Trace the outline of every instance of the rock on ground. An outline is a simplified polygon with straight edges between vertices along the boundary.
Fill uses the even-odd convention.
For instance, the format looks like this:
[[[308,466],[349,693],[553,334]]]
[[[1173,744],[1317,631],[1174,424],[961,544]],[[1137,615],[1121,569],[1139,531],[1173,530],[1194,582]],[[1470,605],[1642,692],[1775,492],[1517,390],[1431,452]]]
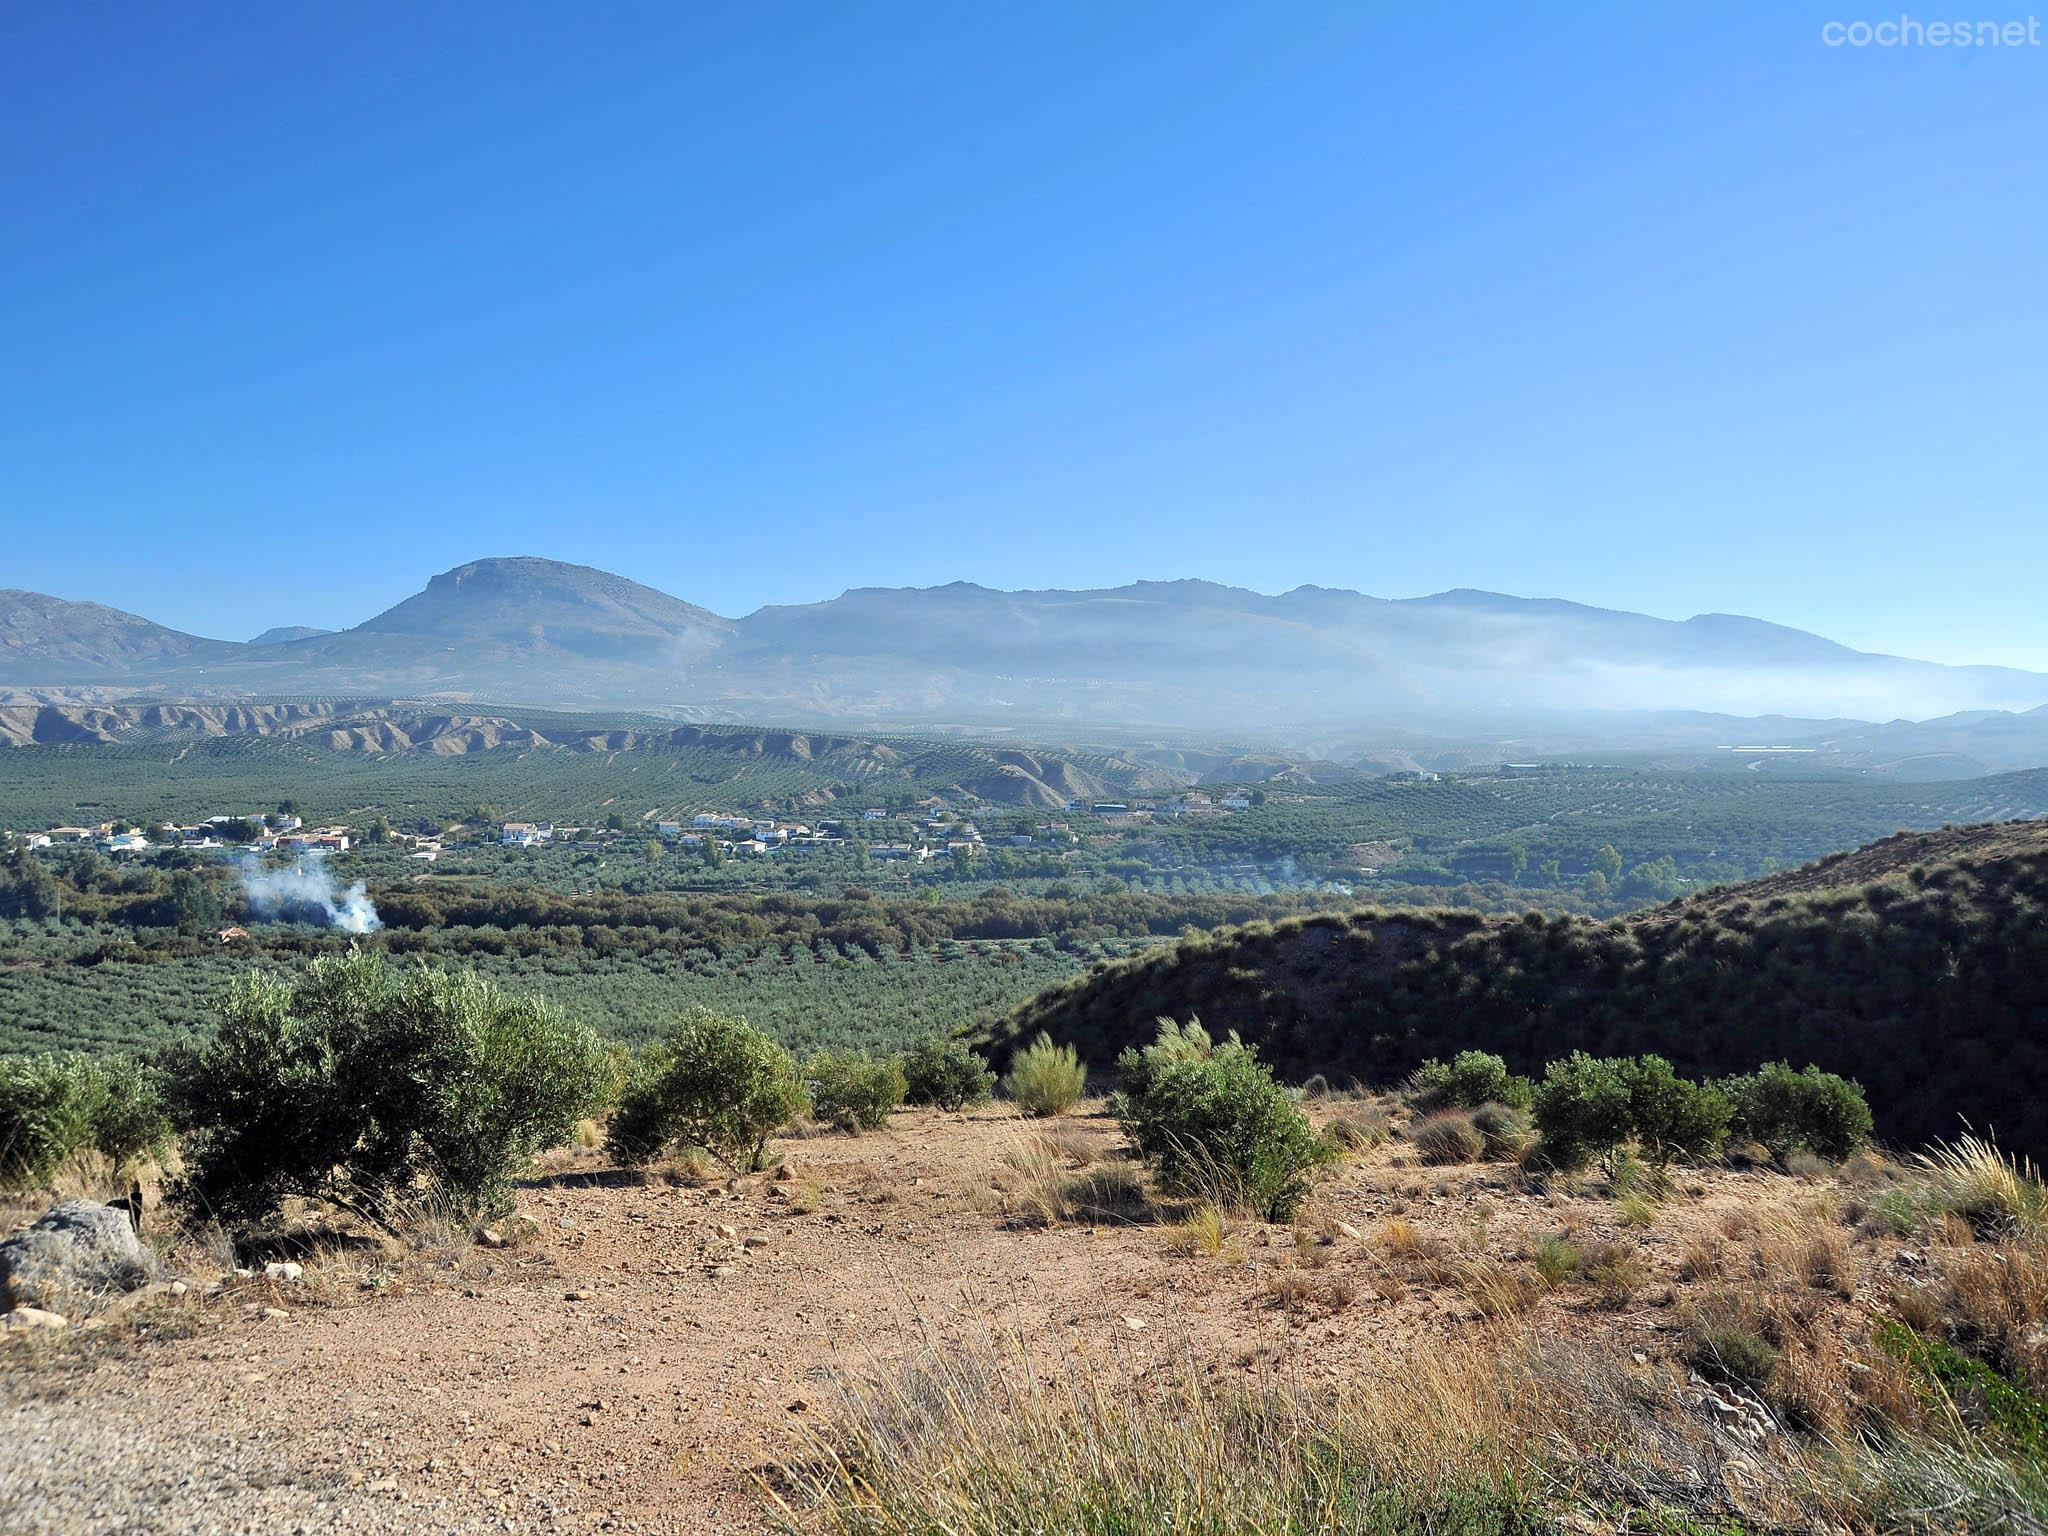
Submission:
[[[160,1267],[155,1254],[141,1243],[126,1210],[85,1200],[71,1200],[52,1207],[26,1231],[0,1244],[0,1303],[7,1307],[37,1307],[60,1311],[77,1299],[133,1290],[155,1278]]]

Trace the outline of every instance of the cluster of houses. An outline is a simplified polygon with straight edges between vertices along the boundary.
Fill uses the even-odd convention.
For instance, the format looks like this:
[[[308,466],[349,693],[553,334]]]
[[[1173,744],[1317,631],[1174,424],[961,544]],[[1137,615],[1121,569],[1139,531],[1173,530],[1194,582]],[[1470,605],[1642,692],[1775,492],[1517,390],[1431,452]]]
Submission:
[[[654,824],[657,835],[669,845],[692,846],[714,840],[723,854],[767,854],[784,848],[829,845],[857,835],[884,837],[867,845],[872,859],[925,861],[937,857],[975,857],[991,844],[972,818],[933,795],[909,809],[863,808],[858,814],[859,834],[849,828],[853,818],[828,818],[814,825],[771,817],[715,812],[697,812],[688,823],[665,819]],[[142,833],[126,823],[55,827],[25,836],[30,849],[87,844],[108,855],[141,854],[156,848],[241,848],[315,854],[348,851],[352,834],[343,826],[307,828],[298,816],[276,812],[214,816],[190,825],[161,825]],[[1242,792],[1217,796],[1192,791],[1174,797],[1112,801],[1065,800],[1066,812],[1106,819],[1162,819],[1250,809],[1253,800]],[[619,833],[529,821],[504,821],[497,835],[501,846],[526,848],[552,844],[587,849],[606,847]],[[1066,821],[1001,835],[1001,844],[1014,848],[1071,846],[1080,840]],[[441,839],[431,836],[402,837],[413,859],[433,863],[442,851]],[[972,814],[995,814],[994,806],[974,806]]]
[[[1245,792],[1231,792],[1218,797],[1199,792],[1191,792],[1163,799],[1141,798],[1128,801],[1085,801],[1069,797],[1064,805],[1069,812],[1084,812],[1101,817],[1142,817],[1171,819],[1251,809],[1253,802]]]
[[[305,828],[301,817],[278,813],[218,816],[188,825],[162,824],[145,831],[129,830],[127,823],[103,822],[91,827],[63,826],[25,835],[26,845],[32,849],[86,845],[108,855],[132,855],[160,848],[212,849],[217,848],[247,848],[259,851],[280,850],[297,853],[345,852],[352,844],[345,827]]]
[[[717,812],[697,812],[687,824],[677,819],[654,822],[655,835],[670,846],[689,847],[715,843],[722,854],[742,856],[768,854],[782,849],[839,845],[864,834],[886,838],[866,844],[871,859],[924,861],[937,857],[974,857],[991,844],[976,822],[944,808],[936,799],[907,812],[867,807],[857,818],[833,817],[812,824],[769,817]],[[615,832],[587,833],[584,829],[510,820],[500,825],[499,840],[502,846],[526,848],[550,844],[578,848],[599,849],[621,834]],[[1069,846],[1078,841],[1068,823],[1058,821],[1030,831],[1007,833],[1000,841],[1011,847]]]

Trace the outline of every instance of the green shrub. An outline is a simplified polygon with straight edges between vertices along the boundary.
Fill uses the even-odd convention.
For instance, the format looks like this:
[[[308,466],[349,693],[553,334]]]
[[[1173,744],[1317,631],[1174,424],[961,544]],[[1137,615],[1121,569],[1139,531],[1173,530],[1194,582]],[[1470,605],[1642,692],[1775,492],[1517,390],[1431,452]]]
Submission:
[[[984,1061],[965,1041],[931,1036],[915,1044],[901,1059],[908,1103],[934,1106],[952,1113],[972,1104],[986,1103],[993,1095],[997,1077]]]
[[[1073,1045],[1056,1045],[1042,1033],[1031,1045],[1017,1052],[1002,1083],[1004,1092],[1027,1113],[1039,1117],[1059,1115],[1070,1109],[1080,1098],[1086,1084],[1086,1069]]]
[[[1462,1051],[1448,1064],[1432,1058],[1417,1071],[1410,1087],[1418,1107],[1473,1109],[1490,1102],[1526,1109],[1532,1101],[1535,1085],[1528,1079],[1513,1075],[1501,1057],[1483,1051]]]
[[[1137,1152],[1157,1171],[1162,1186],[1172,1193],[1214,1195],[1249,1207],[1268,1220],[1290,1220],[1310,1193],[1317,1172],[1335,1157],[1335,1148],[1318,1136],[1296,1100],[1257,1059],[1255,1051],[1233,1039],[1217,1047],[1193,1024],[1198,1042],[1165,1021],[1153,1048],[1127,1050],[1118,1062],[1126,1084],[1111,1105]]]
[[[186,1197],[231,1225],[264,1221],[291,1195],[323,1200],[390,1229],[402,1206],[424,1195],[468,1217],[509,1210],[511,1181],[538,1151],[570,1141],[578,1119],[601,1099],[609,1084],[604,1050],[594,1035],[537,1000],[505,993],[471,973],[418,968],[399,976],[374,954],[322,957],[297,978],[246,977],[221,1007],[215,1036],[176,1074],[176,1096],[188,1131]]]
[[[1780,1160],[1800,1147],[1839,1163],[1867,1141],[1873,1126],[1872,1115],[1859,1084],[1809,1065],[1803,1072],[1794,1072],[1786,1062],[1765,1065],[1752,1075],[1725,1079],[1719,1086],[1731,1106],[1733,1134],[1761,1144]]]
[[[1719,1089],[1678,1078],[1667,1060],[1658,1056],[1600,1059],[1580,1052],[1550,1065],[1535,1097],[1534,1112],[1546,1159],[1558,1167],[1571,1167],[1607,1154],[1633,1140],[1647,1159],[1659,1167],[1674,1157],[1707,1158],[1717,1154],[1728,1132],[1730,1106]]]
[[[821,1052],[808,1060],[804,1072],[812,1102],[812,1115],[851,1133],[879,1129],[903,1102],[908,1088],[902,1067],[893,1059],[878,1060],[859,1053]]]
[[[1584,1267],[1585,1257],[1582,1249],[1562,1234],[1550,1234],[1539,1240],[1533,1255],[1534,1266],[1545,1283],[1554,1289],[1577,1277]]]
[[[1485,1153],[1485,1139],[1469,1115],[1459,1111],[1447,1110],[1426,1118],[1411,1130],[1410,1137],[1423,1161],[1432,1164],[1468,1163],[1479,1160]]]
[[[1660,1056],[1647,1055],[1613,1064],[1629,1093],[1629,1129],[1646,1159],[1659,1168],[1675,1157],[1706,1159],[1717,1155],[1728,1134],[1731,1110],[1729,1102],[1718,1088],[1678,1078],[1670,1063]]]
[[[1534,1098],[1533,1111],[1546,1159],[1559,1167],[1573,1167],[1618,1146],[1629,1135],[1629,1092],[1614,1063],[1576,1051],[1571,1057],[1550,1063]]]
[[[117,1163],[161,1150],[168,1136],[162,1100],[136,1063],[123,1057],[98,1058],[74,1054],[46,1054],[28,1057],[0,1058],[0,1187],[23,1188],[45,1184],[68,1158],[81,1151],[93,1151]]]
[[[1695,1328],[1686,1345],[1687,1362],[1708,1378],[1734,1383],[1753,1390],[1761,1389],[1775,1372],[1779,1361],[1779,1351],[1758,1333],[1727,1321],[1712,1321]]]
[[[811,1104],[793,1059],[783,1047],[738,1019],[699,1010],[684,1016],[662,1040],[646,1050],[612,1117],[607,1138],[616,1160],[626,1165],[644,1165],[672,1146],[701,1147],[736,1172],[760,1166],[769,1136],[809,1110]]]

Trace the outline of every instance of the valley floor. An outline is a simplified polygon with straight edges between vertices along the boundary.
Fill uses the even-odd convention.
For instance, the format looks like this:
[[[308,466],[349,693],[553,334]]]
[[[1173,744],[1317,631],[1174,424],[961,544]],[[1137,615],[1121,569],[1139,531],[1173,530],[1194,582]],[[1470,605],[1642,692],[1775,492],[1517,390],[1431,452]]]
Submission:
[[[1566,1285],[1531,1297],[1517,1322],[1551,1338],[1579,1340],[1630,1370],[1667,1371],[1698,1245],[1823,1196],[1822,1188],[1760,1171],[1689,1173],[1647,1226],[1629,1226],[1612,1198],[1536,1193],[1499,1165],[1425,1169],[1399,1140],[1346,1164],[1318,1198],[1313,1228],[1238,1226],[1217,1252],[1174,1252],[1171,1223],[1033,1224],[1016,1154],[1049,1128],[991,1108],[960,1117],[910,1111],[881,1133],[780,1142],[791,1174],[700,1185],[619,1176],[593,1151],[557,1154],[519,1196],[538,1231],[502,1250],[453,1241],[398,1262],[366,1249],[313,1255],[300,1281],[231,1278],[211,1297],[198,1273],[191,1295],[43,1346],[18,1340],[0,1349],[0,1529],[21,1536],[241,1532],[747,1532],[773,1526],[780,1465],[805,1455],[804,1430],[830,1422],[841,1373],[886,1368],[936,1339],[1010,1334],[1045,1356],[1086,1360],[1143,1383],[1195,1368],[1222,1383],[1288,1379],[1313,1388],[1397,1371],[1420,1350],[1494,1328],[1458,1277],[1490,1258],[1521,1268],[1546,1233],[1621,1245],[1641,1266],[1621,1296]],[[1117,1167],[1115,1122],[1092,1112],[1052,1127],[1065,1166]],[[1852,1238],[1855,1277],[1812,1297],[1824,1313],[1900,1259],[1901,1241]]]

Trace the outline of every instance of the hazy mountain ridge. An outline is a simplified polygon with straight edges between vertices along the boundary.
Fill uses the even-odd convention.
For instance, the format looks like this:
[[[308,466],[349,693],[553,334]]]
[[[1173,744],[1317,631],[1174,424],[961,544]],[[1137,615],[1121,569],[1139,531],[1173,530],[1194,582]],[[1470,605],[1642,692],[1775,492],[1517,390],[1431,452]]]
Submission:
[[[1463,590],[1398,600],[1309,585],[1271,596],[1204,581],[1139,582],[1111,589],[1006,592],[962,582],[924,589],[857,588],[818,604],[771,606],[734,620],[606,571],[526,557],[475,561],[434,577],[422,591],[348,631],[272,631],[255,644],[203,640],[116,610],[16,591],[0,594],[0,684],[30,690],[122,685],[199,701],[300,696],[407,696],[454,705],[627,708],[679,716],[790,722],[1207,733],[1245,742],[1348,728],[1501,739],[1571,721],[1563,739],[1590,740],[1579,717],[1647,711],[1786,717],[1816,733],[1844,723],[2048,706],[2048,675],[1998,667],[1953,667],[1861,652],[1767,621],[1714,613],[1678,622],[1569,602]],[[2033,724],[1974,730],[1999,765]],[[1976,763],[1966,746],[1897,747],[1896,756],[1949,752]],[[1853,731],[1855,751],[1894,754],[1894,747]]]

